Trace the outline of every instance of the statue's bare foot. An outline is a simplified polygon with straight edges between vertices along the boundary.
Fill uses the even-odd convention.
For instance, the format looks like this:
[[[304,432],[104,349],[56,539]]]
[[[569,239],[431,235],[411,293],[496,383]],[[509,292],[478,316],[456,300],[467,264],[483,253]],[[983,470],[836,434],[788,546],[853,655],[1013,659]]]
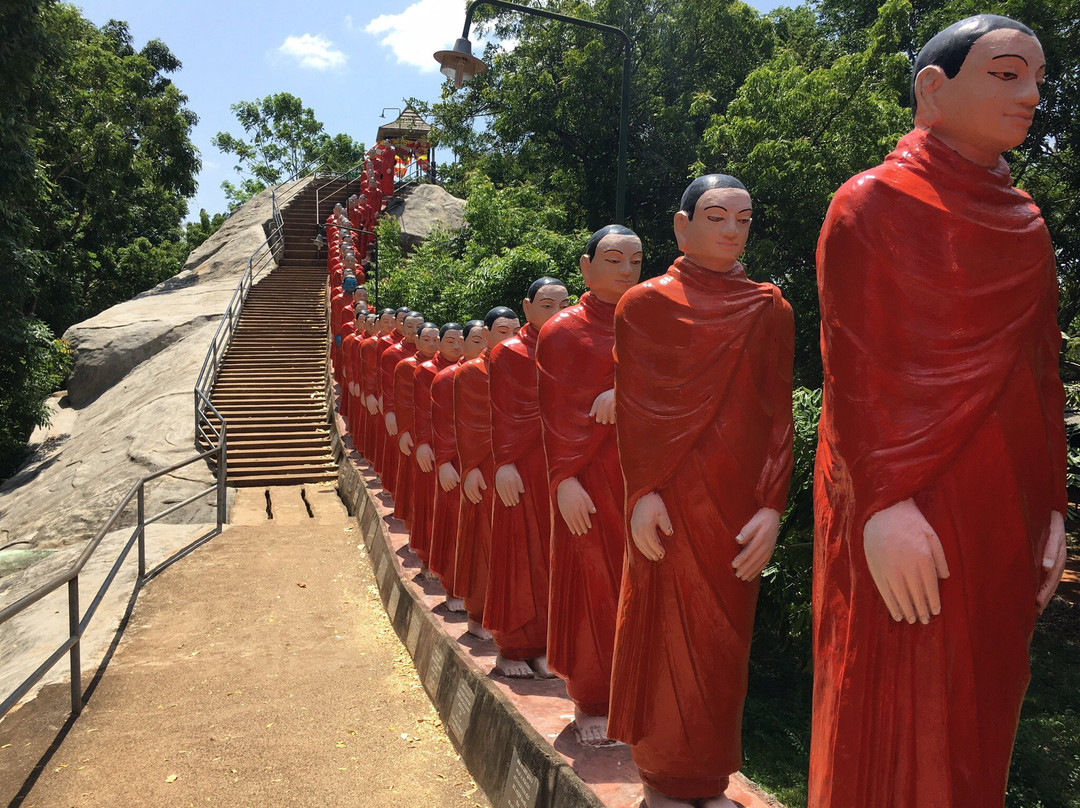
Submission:
[[[469,618],[467,625],[467,633],[468,633],[482,640],[490,640],[492,635],[482,626],[481,622]]]
[[[708,798],[698,801],[699,808],[743,808],[739,804],[722,794],[715,797]]]
[[[501,675],[508,678],[533,678],[533,670],[526,661],[520,660],[510,660],[498,654],[495,662],[494,673]]]
[[[449,611],[455,613],[460,613],[465,611],[465,608],[463,599],[455,597],[447,597],[445,603],[445,608]]]
[[[645,797],[641,808],[696,808],[695,801],[691,800],[681,800],[667,796],[653,789],[647,785],[643,785]]]
[[[531,669],[535,674],[536,678],[543,679],[550,679],[555,678],[555,674],[551,672],[547,664],[546,655],[537,657],[530,660]]]
[[[420,574],[424,579],[429,580],[434,580],[436,576],[433,574],[426,564],[422,564]]]
[[[612,743],[607,734],[607,715],[598,716],[585,714],[575,706],[574,713],[574,727],[579,739],[582,744],[594,746],[606,745]]]

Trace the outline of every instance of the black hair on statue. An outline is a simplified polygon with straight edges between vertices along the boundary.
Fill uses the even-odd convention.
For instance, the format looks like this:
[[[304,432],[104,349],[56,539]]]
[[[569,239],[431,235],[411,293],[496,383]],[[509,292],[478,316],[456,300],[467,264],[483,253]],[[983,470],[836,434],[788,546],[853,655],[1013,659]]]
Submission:
[[[485,317],[483,322],[484,326],[490,329],[498,319],[505,318],[517,320],[519,315],[510,308],[503,306],[498,306],[490,310]]]
[[[566,288],[565,282],[557,278],[545,276],[538,279],[533,282],[528,289],[527,298],[530,302],[534,301],[536,295],[542,287],[553,285],[557,285]]]
[[[425,330],[432,329],[439,330],[439,326],[435,323],[428,321],[426,321],[420,325],[417,330],[417,336],[419,337]]]
[[[701,197],[706,191],[719,188],[733,188],[749,192],[743,184],[736,178],[730,175],[722,174],[708,174],[699,177],[692,181],[683,194],[680,201],[680,210],[687,213],[689,219],[693,220],[697,204]]]
[[[913,69],[910,88],[912,111],[916,112],[915,80],[919,73],[928,66],[940,66],[949,79],[955,79],[975,42],[986,34],[996,30],[1007,29],[1016,30],[1032,37],[1037,38],[1034,32],[1026,25],[1010,18],[992,14],[979,14],[956,22],[939,32],[928,41],[917,55]]]
[[[423,314],[417,311],[413,310],[407,310],[406,319],[412,319],[419,318],[423,321],[425,319]]]
[[[445,336],[447,332],[455,330],[459,331],[463,330],[461,324],[454,322],[447,322],[440,329],[440,340]],[[478,322],[477,320],[472,322]]]
[[[485,324],[483,320],[476,319],[467,321],[463,328],[463,338],[467,338],[474,329],[484,327]]]
[[[379,312],[380,317],[387,315],[396,315],[396,310],[391,308],[385,308]]]
[[[586,245],[585,253],[591,261],[594,257],[599,244],[607,235],[620,235],[637,237],[636,233],[623,225],[613,224],[604,227],[593,233]]]
[[[407,314],[412,310],[407,306],[405,307],[401,307],[395,310],[395,314]]]

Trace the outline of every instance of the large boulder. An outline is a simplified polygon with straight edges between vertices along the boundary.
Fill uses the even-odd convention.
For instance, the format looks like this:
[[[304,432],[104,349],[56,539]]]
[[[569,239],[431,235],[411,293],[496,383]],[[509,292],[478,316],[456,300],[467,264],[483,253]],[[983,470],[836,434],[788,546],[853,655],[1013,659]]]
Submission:
[[[419,246],[437,226],[447,230],[458,230],[465,225],[464,210],[465,201],[450,194],[440,186],[433,184],[420,184],[407,193],[402,195],[386,208],[386,213],[399,218],[402,248],[408,250]]]
[[[68,395],[55,396],[53,426],[36,432],[32,457],[0,489],[0,546],[18,541],[22,548],[51,549],[80,544],[95,534],[137,479],[195,455],[193,388],[215,330],[252,253],[264,242],[273,210],[269,191],[237,210],[218,232],[192,253],[182,272],[151,290],[71,328],[65,336],[77,350]],[[145,510],[148,516],[211,486],[215,478],[204,462],[149,484]],[[215,498],[211,495],[166,517],[170,523],[213,523]],[[135,510],[131,506],[116,527],[133,524]],[[275,264],[271,261],[260,273],[263,278]]]

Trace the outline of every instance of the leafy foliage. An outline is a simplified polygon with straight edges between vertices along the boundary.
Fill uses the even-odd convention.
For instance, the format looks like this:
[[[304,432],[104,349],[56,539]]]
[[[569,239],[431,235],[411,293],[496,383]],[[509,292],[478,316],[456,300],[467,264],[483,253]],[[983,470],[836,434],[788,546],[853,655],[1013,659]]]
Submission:
[[[224,153],[234,155],[237,161],[236,171],[245,176],[238,185],[225,181],[221,186],[234,209],[266,188],[298,176],[315,161],[321,158],[327,169],[336,172],[345,171],[363,160],[365,148],[346,134],[328,135],[311,108],[304,107],[300,98],[286,92],[269,95],[256,101],[240,101],[230,106],[246,135],[239,137],[221,131],[213,136],[211,143]]]
[[[532,281],[546,274],[564,280],[573,295],[585,291],[576,265],[589,233],[568,227],[566,214],[532,186],[512,186],[499,190],[487,177],[477,172],[465,179],[468,195],[465,210],[466,227],[456,237],[438,231],[413,253],[404,257],[399,247],[396,219],[385,217],[379,227],[380,306],[412,306],[437,323],[481,318],[494,306],[507,305],[520,313],[520,302]]]

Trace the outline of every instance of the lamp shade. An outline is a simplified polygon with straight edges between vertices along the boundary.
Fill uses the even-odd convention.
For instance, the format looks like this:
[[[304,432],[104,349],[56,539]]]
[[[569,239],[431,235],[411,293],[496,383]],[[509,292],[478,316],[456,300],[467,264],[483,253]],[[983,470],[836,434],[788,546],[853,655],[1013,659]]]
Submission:
[[[439,51],[434,54],[434,58],[441,66],[440,71],[448,77],[453,79],[456,88],[461,88],[464,82],[471,80],[474,76],[487,71],[487,65],[473,55],[471,41],[466,38],[458,38],[452,50]]]

